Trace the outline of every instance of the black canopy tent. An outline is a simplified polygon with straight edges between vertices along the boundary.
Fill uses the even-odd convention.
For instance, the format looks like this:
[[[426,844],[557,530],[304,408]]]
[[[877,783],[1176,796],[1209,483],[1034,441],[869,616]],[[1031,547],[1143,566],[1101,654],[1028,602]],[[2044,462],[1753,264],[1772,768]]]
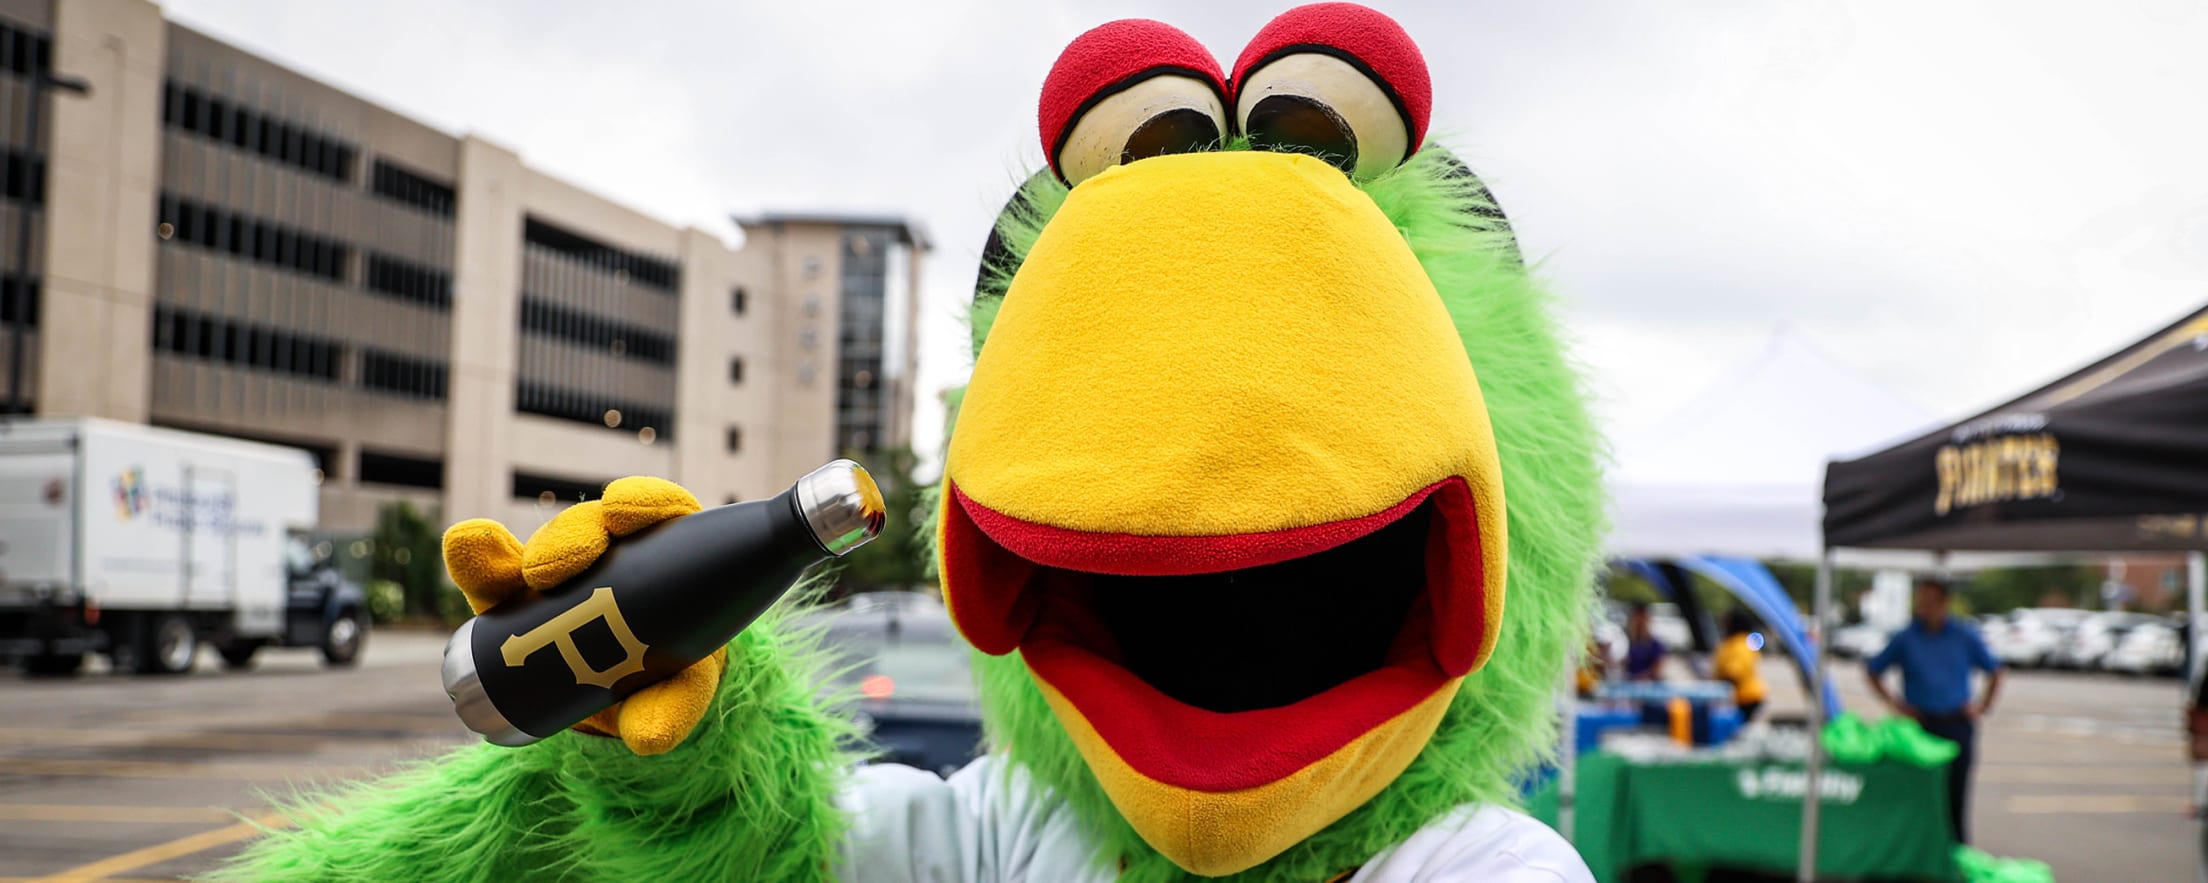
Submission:
[[[1834,549],[1910,549],[1931,552],[2087,552],[2182,551],[2188,553],[2191,681],[2201,676],[2204,596],[2208,589],[2208,401],[2208,308],[2204,308],[2130,346],[2010,402],[1877,453],[1828,465],[1825,479],[1824,552],[1818,574],[1814,622],[1827,623]],[[1805,801],[1800,879],[1814,879],[1817,801]],[[1822,751],[1811,751],[1808,793],[1817,793]]]
[[[1829,464],[1826,475],[1824,531],[1827,548],[1904,548],[1941,551],[2196,551],[2208,547],[2208,307],[2153,335],[2040,389],[1966,420],[1860,459]]]

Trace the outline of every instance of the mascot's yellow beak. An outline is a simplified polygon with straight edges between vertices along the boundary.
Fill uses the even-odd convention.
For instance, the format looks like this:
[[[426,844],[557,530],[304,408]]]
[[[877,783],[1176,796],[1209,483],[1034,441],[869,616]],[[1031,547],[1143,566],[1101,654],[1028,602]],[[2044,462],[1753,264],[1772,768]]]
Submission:
[[[1427,742],[1461,681],[1493,652],[1505,595],[1504,497],[1492,431],[1465,345],[1417,258],[1382,211],[1339,170],[1312,157],[1259,151],[1158,156],[1109,170],[1075,187],[1024,260],[981,351],[950,445],[941,541],[946,595],[959,628],[985,653],[1021,652],[1062,724],[1116,806],[1151,845],[1191,872],[1216,876],[1254,867],[1357,808],[1395,778]]]

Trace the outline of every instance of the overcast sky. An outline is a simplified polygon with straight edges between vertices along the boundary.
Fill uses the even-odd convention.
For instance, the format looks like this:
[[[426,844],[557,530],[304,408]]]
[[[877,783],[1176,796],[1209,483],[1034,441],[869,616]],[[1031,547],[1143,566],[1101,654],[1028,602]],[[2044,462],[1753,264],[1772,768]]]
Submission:
[[[1562,300],[1582,358],[1595,370],[1605,418],[1626,430],[1663,418],[1785,326],[1840,363],[1935,414],[1960,417],[2060,374],[2208,302],[2208,1],[2068,2],[1522,1],[1379,3],[1422,44],[1434,74],[1433,132],[1487,178]],[[168,0],[171,17],[455,133],[473,132],[519,150],[530,164],[668,220],[738,236],[726,217],[768,209],[896,212],[919,220],[938,244],[923,280],[922,428],[939,426],[933,395],[968,371],[958,316],[988,224],[1016,181],[1037,166],[1035,96],[1056,53],[1081,30],[1118,17],[1156,17],[1191,32],[1227,64],[1284,2],[1073,2],[1049,0],[890,2],[582,2],[578,0],[380,0],[372,3]]]

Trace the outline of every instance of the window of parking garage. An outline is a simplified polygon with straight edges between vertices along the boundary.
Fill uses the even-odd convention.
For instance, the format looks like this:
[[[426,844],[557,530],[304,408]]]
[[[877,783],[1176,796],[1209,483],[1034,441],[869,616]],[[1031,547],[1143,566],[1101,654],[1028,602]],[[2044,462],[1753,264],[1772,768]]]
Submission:
[[[654,441],[671,440],[672,416],[669,409],[626,400],[613,396],[533,382],[524,381],[516,384],[516,412],[600,426],[610,429],[633,433],[649,428]]]
[[[616,356],[662,365],[672,365],[675,357],[675,341],[672,336],[651,331],[635,325],[564,306],[533,294],[523,293],[521,307],[521,328],[525,333],[557,339],[610,353]]]
[[[444,485],[444,464],[442,459],[368,450],[364,448],[359,452],[357,478],[360,483],[431,489],[442,489]]]
[[[440,401],[445,398],[447,385],[447,368],[443,361],[416,357],[381,350],[363,348],[359,384],[362,388],[409,398]]]
[[[351,249],[337,240],[170,194],[163,194],[157,204],[156,236],[163,240],[183,243],[281,269],[336,282],[344,282]]]
[[[364,257],[363,286],[372,292],[400,300],[444,310],[450,308],[452,286],[451,275],[442,271],[381,253],[371,252]]]
[[[524,227],[524,239],[527,244],[549,250],[571,260],[627,280],[634,284],[671,295],[678,292],[680,271],[674,262],[664,258],[626,250],[534,217],[526,217]]]
[[[50,37],[45,33],[31,30],[12,22],[0,21],[0,71],[20,77],[27,77],[35,73],[42,73],[51,69],[52,45]]]
[[[171,80],[164,83],[162,115],[166,127],[228,144],[236,148],[338,183],[351,184],[358,147],[307,125],[275,116],[201,88]]]
[[[345,346],[331,339],[173,306],[156,306],[152,330],[154,350],[183,358],[325,382],[338,379]]]
[[[239,431],[234,429],[173,420],[153,420],[150,424],[160,427],[198,433],[226,436],[232,438],[303,450],[309,454],[313,461],[314,468],[326,478],[336,476],[337,449],[332,445],[291,437]]]
[[[40,284],[38,279],[8,274],[0,276],[0,324],[18,324],[34,328],[38,326],[40,299]]]
[[[453,216],[457,204],[453,188],[426,175],[414,172],[379,157],[373,161],[370,186],[373,193],[380,197],[435,216],[449,218]]]
[[[518,471],[512,473],[512,492],[515,499],[535,500],[548,504],[563,504],[598,499],[602,496],[604,486],[612,480],[583,479]]]
[[[43,158],[14,149],[0,147],[0,198],[36,206],[43,206],[45,184],[46,164]]]

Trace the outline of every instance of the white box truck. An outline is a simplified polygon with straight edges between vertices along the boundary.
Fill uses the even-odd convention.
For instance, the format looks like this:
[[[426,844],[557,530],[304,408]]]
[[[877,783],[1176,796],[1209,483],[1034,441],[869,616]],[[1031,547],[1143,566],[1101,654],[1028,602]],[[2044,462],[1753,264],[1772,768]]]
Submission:
[[[72,674],[89,653],[106,653],[118,670],[154,674],[189,671],[202,644],[214,646],[228,666],[243,667],[266,646],[316,646],[333,666],[356,662],[370,624],[363,592],[322,562],[302,534],[316,525],[319,474],[305,451],[223,437],[100,420],[0,421],[0,659],[12,659],[33,674]]]

